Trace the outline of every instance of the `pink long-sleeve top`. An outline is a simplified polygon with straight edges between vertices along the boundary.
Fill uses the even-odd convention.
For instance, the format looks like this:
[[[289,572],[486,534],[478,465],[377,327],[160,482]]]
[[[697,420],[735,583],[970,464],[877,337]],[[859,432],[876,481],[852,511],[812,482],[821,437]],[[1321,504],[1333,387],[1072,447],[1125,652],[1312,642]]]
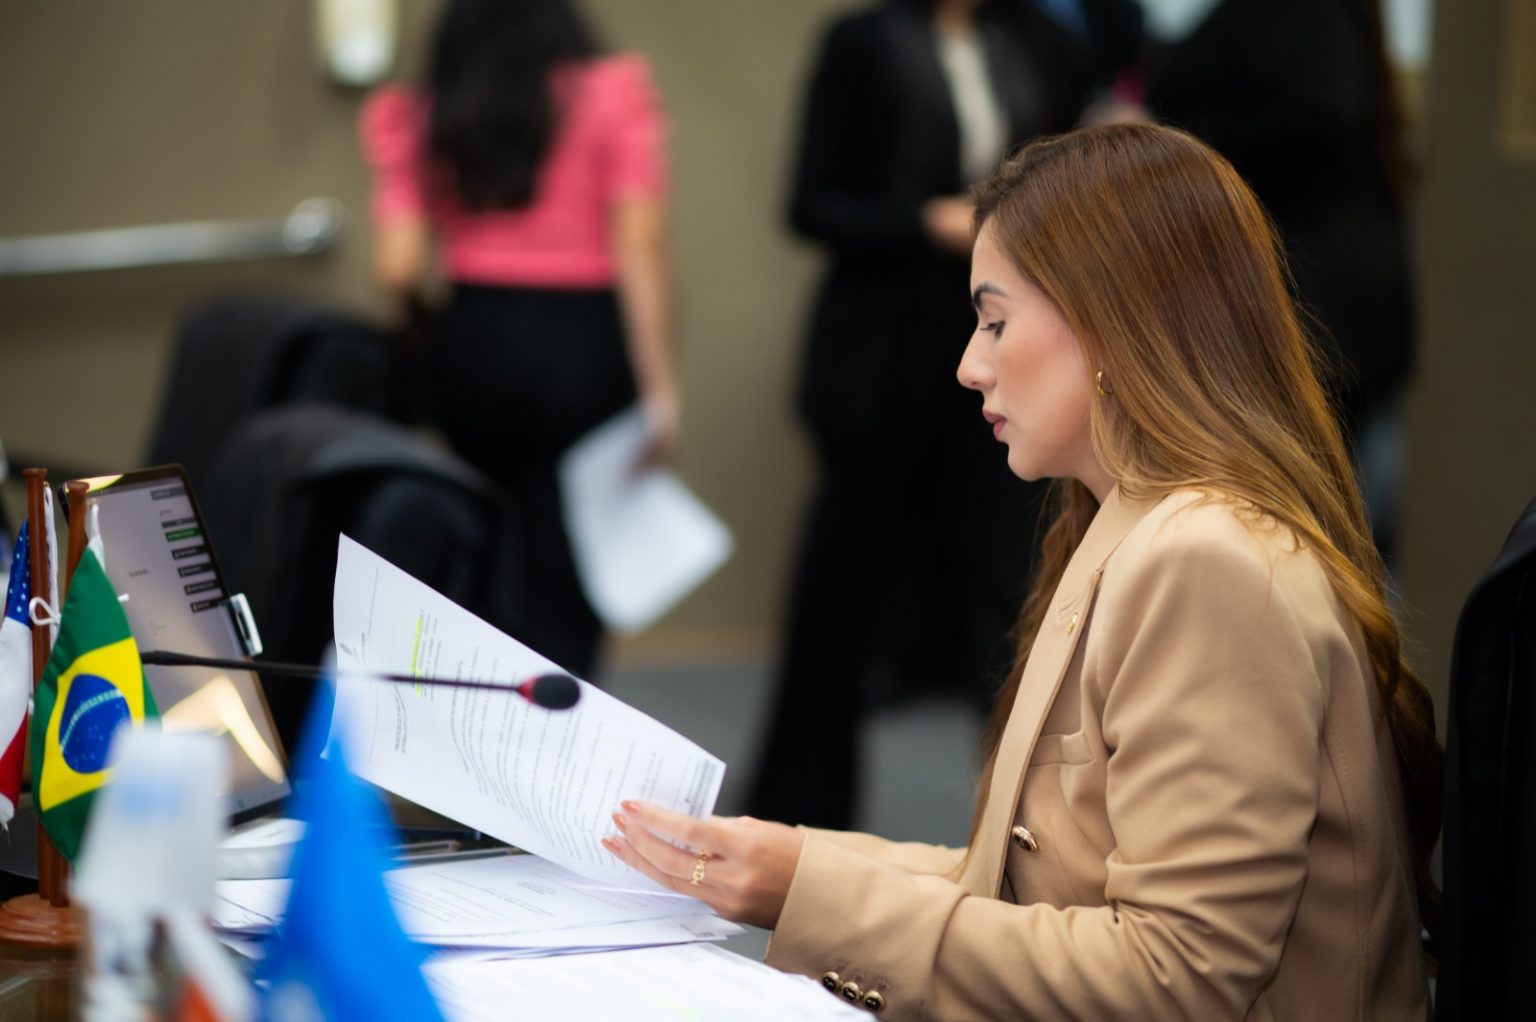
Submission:
[[[598,288],[612,285],[615,273],[609,227],[611,204],[626,197],[662,198],[666,191],[665,120],[646,57],[624,54],[565,65],[553,72],[554,99],[563,113],[536,179],[532,202],[516,210],[470,211],[463,209],[447,189],[430,187],[444,177],[435,171],[425,140],[430,97],[399,85],[377,90],[364,104],[360,126],[363,150],[375,177],[371,216],[379,226],[410,219],[426,219],[440,235],[447,276],[457,282],[498,286],[561,288]]]

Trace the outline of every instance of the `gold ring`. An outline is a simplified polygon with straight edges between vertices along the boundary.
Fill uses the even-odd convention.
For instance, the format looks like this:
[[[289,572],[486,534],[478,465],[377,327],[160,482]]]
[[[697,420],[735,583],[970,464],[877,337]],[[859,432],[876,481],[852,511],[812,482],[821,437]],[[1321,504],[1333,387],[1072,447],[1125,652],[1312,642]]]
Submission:
[[[699,855],[690,880],[690,885],[696,887],[702,884],[705,877],[706,866],[712,857],[708,851],[701,851]]]

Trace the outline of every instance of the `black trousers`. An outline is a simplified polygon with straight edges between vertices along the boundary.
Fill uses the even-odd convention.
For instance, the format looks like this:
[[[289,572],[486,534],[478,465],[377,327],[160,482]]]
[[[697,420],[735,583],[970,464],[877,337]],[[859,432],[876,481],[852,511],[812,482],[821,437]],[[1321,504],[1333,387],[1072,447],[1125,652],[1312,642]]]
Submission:
[[[455,452],[505,486],[516,514],[517,577],[507,579],[522,627],[516,638],[581,677],[591,677],[603,631],[578,579],[565,526],[557,473],[558,459],[576,440],[635,400],[635,386],[627,355],[616,298],[611,290],[544,290],[458,285],[435,338],[430,372],[436,416]]]

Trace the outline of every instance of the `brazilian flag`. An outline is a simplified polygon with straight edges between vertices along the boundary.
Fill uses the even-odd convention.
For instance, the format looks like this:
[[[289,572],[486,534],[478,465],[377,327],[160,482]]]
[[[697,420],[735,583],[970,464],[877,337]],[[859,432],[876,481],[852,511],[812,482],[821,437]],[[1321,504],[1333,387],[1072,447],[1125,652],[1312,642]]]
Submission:
[[[58,636],[41,680],[36,687],[29,740],[33,783],[40,820],[56,849],[72,863],[76,858],[95,791],[108,781],[107,759],[112,736],[124,723],[140,724],[159,713],[145,680],[138,650],[117,595],[90,549],[82,554],[69,587]]]

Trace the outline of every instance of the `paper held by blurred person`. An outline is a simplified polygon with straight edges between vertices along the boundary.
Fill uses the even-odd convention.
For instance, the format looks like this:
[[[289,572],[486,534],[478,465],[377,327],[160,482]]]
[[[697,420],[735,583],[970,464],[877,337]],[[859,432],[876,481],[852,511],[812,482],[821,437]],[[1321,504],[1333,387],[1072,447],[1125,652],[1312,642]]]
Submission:
[[[412,305],[435,256],[451,287],[446,308],[427,336],[427,377],[437,418],[456,452],[506,486],[514,501],[521,552],[515,579],[525,622],[518,637],[585,678],[595,665],[602,630],[577,577],[562,516],[556,465],[561,454],[584,434],[637,399],[645,413],[651,459],[665,458],[677,444],[681,396],[672,348],[672,300],[667,220],[666,122],[647,59],[637,54],[602,55],[572,6],[564,0],[448,0],[437,25],[427,79],[420,87],[390,86],[371,96],[362,114],[361,141],[374,175],[375,264],[379,281]]]

